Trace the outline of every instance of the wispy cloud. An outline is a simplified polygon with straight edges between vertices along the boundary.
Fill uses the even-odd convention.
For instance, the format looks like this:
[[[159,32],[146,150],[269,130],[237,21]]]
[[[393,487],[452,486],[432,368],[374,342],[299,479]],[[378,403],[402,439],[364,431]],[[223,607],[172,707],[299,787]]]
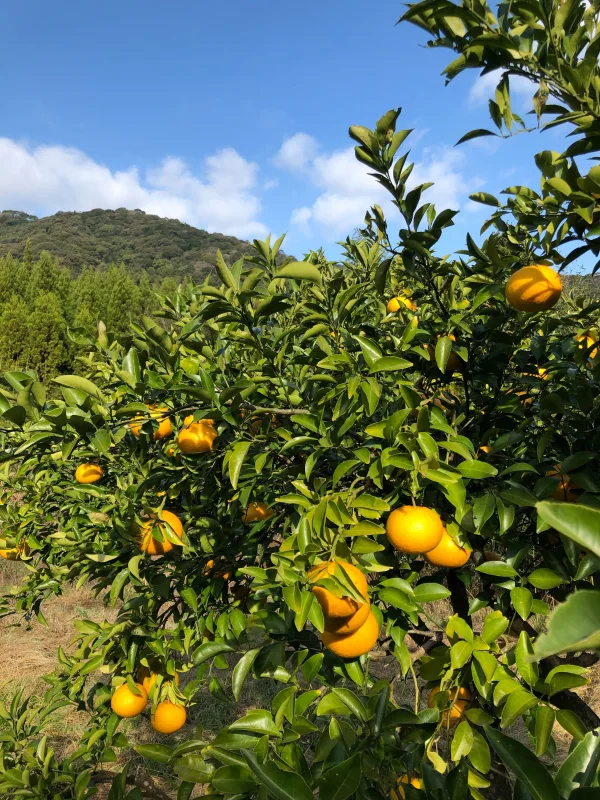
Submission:
[[[397,214],[388,192],[369,175],[370,170],[355,159],[353,147],[324,154],[314,138],[304,134],[297,134],[284,142],[275,162],[293,172],[300,170],[318,192],[312,203],[295,209],[291,215],[291,224],[307,236],[315,225],[320,235],[330,239],[344,236],[355,227],[363,223],[365,212],[375,203],[379,204],[390,219]],[[477,178],[467,178],[464,173],[465,154],[453,148],[443,146],[424,149],[409,180],[409,187],[426,182],[435,182],[423,198],[435,203],[438,210],[445,208],[459,209],[465,205],[468,194],[481,187],[482,181]],[[292,152],[297,155],[300,148],[302,155],[291,159],[281,156]]]
[[[247,238],[265,234],[267,229],[259,219],[261,204],[258,194],[259,165],[246,160],[235,149],[227,148],[205,158],[201,175],[195,175],[182,159],[167,156],[156,168],[147,171],[143,177],[135,165],[124,171],[113,171],[76,149],[57,145],[32,147],[7,138],[0,138],[0,206],[46,215],[61,210],[87,211],[96,208],[136,208],[164,217],[176,218],[202,228]]]

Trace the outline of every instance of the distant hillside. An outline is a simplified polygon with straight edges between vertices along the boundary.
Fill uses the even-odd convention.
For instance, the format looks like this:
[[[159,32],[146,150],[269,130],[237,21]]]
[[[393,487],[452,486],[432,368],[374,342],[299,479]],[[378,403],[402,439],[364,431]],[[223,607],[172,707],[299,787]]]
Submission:
[[[146,269],[151,278],[163,278],[169,275],[179,279],[189,274],[198,280],[214,269],[216,250],[220,249],[229,263],[251,249],[249,243],[230,236],[203,231],[174,219],[166,219],[137,210],[129,210],[121,208],[114,211],[97,209],[89,212],[61,212],[41,219],[19,211],[0,211],[0,256],[10,253],[18,257],[22,255],[27,239],[31,241],[34,258],[46,249],[77,275],[86,265],[93,266],[123,262],[133,276]]]

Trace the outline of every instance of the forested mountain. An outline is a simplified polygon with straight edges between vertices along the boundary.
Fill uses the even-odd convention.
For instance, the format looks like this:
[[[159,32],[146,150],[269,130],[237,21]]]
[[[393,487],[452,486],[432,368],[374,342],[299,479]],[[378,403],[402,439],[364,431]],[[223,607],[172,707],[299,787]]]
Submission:
[[[220,249],[229,264],[243,253],[250,252],[251,244],[231,236],[203,231],[174,219],[166,219],[137,210],[129,210],[122,208],[113,211],[97,209],[89,212],[60,212],[51,216],[39,218],[21,211],[0,211],[0,256],[10,254],[20,258],[24,253],[26,242],[30,240],[33,257],[38,258],[43,251],[47,251],[76,275],[85,267],[123,263],[134,278],[138,278],[142,271],[146,271],[153,282],[171,276],[178,280],[191,275],[197,282],[214,269],[216,250]]]

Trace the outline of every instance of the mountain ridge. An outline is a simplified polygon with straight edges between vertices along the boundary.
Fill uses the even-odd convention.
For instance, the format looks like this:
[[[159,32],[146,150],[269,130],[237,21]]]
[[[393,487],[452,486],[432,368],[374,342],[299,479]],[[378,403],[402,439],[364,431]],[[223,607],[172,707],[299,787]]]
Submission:
[[[17,258],[22,257],[27,241],[31,242],[32,253],[35,259],[44,250],[49,252],[77,275],[84,267],[124,263],[133,276],[145,270],[151,278],[162,278],[171,275],[179,280],[189,276],[198,281],[213,272],[217,248],[221,251],[226,261],[231,262],[253,249],[250,243],[232,236],[204,231],[175,219],[164,218],[136,209],[96,209],[85,212],[61,212],[40,218],[22,211],[7,210],[0,212],[0,257],[10,253]]]

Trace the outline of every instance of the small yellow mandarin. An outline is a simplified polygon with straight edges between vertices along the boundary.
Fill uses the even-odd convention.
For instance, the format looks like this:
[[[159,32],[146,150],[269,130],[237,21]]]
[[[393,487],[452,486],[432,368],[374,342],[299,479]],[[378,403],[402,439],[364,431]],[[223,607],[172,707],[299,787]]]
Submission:
[[[274,513],[272,509],[267,506],[265,502],[259,501],[261,502],[253,502],[248,505],[242,516],[242,521],[247,524],[262,521],[271,517]]]
[[[186,710],[184,706],[175,704],[168,701],[161,701],[157,706],[151,718],[151,724],[154,730],[160,733],[167,734],[171,734],[182,728],[186,721]]]
[[[326,619],[335,618],[341,618],[346,619],[356,614],[363,605],[350,596],[338,597],[332,592],[325,588],[314,584],[311,590],[320,604]],[[368,601],[368,586],[366,578],[359,568],[345,561],[339,560],[326,562],[313,566],[308,573],[308,581],[313,583],[323,578],[333,575],[337,564],[343,569],[357,591]]]
[[[386,533],[389,540],[395,549],[408,554],[422,554],[434,549],[440,543],[445,529],[441,519],[435,510],[421,506],[410,506],[406,505],[392,511],[388,518],[386,525]]]
[[[78,483],[85,484],[91,484],[97,482],[102,478],[104,473],[102,467],[96,464],[86,463],[78,466],[75,473],[75,478]]]
[[[163,555],[171,551],[174,547],[173,543],[166,538],[165,533],[165,527],[163,522],[154,518],[143,524],[140,530],[139,535],[140,549],[144,552],[150,555]],[[161,513],[163,521],[167,523],[175,535],[180,539],[183,537],[183,526],[179,518],[173,513],[164,509]],[[163,541],[159,541],[153,537],[152,532],[156,525],[163,536]]]
[[[326,648],[342,658],[356,658],[369,652],[376,643],[379,635],[379,622],[374,614],[371,610],[365,622],[365,623],[355,631],[349,634],[345,635],[330,632],[326,630],[321,634],[321,639]]]
[[[457,544],[445,529],[441,540],[437,546],[425,554],[425,559],[430,565],[446,568],[458,568],[464,566],[468,561],[472,552],[470,548],[464,548]]]
[[[559,301],[562,291],[562,281],[556,270],[546,265],[530,265],[521,268],[514,273],[507,282],[505,292],[508,303],[517,310],[531,312],[537,312],[547,310],[554,306]]]
[[[124,683],[116,689],[111,698],[111,707],[115,714],[123,718],[129,718],[137,716],[144,711],[148,703],[148,696],[147,692],[141,684],[135,684],[140,694],[135,694],[129,687],[127,683]]]

